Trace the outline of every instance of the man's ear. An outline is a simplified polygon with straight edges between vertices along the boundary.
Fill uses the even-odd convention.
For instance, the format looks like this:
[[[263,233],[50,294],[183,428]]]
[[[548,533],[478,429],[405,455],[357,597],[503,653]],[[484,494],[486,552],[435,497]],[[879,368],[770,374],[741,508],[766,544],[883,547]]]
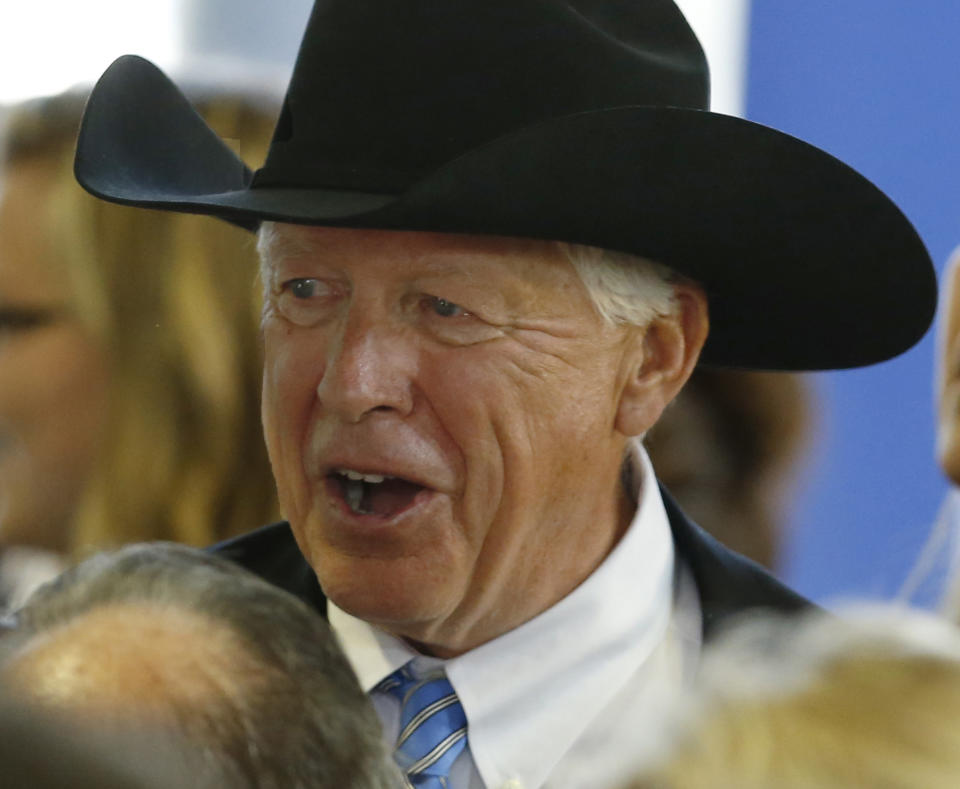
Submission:
[[[670,315],[657,317],[644,329],[638,329],[635,344],[626,358],[627,374],[621,394],[615,425],[619,432],[627,436],[642,435],[654,425],[667,405],[677,394],[692,373],[708,334],[709,324],[707,300],[704,292],[696,283],[676,282],[675,287],[675,309]]]

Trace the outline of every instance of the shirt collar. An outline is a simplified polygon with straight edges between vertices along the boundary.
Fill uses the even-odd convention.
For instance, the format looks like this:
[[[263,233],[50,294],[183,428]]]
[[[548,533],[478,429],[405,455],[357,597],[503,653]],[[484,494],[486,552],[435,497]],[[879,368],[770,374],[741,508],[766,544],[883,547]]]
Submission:
[[[626,466],[629,486],[640,503],[628,531],[592,575],[565,598],[523,625],[458,657],[443,661],[422,656],[402,641],[328,604],[330,621],[364,689],[368,691],[391,672],[415,658],[414,669],[424,670],[441,663],[468,716],[470,752],[486,785],[496,786],[513,777],[532,787],[541,785],[570,746],[663,640],[670,618],[673,588],[674,551],[669,524],[650,462],[639,441],[634,441]]]

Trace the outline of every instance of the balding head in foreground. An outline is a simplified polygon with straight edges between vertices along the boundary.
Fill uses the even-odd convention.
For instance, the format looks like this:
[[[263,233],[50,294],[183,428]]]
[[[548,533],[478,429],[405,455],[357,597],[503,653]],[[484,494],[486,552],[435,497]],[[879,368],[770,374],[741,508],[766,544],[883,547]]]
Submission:
[[[350,787],[377,789],[394,785],[375,716],[323,620],[296,599],[219,558],[173,544],[147,544],[92,558],[40,590],[18,614],[16,629],[0,641],[4,679],[12,689],[48,709],[62,712],[68,720],[96,721],[107,730],[148,729],[170,738],[171,753],[180,753],[200,786],[273,787]]]

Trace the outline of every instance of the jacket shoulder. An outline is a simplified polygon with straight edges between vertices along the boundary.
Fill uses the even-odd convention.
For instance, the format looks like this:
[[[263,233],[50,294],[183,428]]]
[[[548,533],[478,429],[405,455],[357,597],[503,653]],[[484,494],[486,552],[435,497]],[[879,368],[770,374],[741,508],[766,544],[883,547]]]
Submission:
[[[708,639],[725,620],[750,610],[768,610],[783,614],[799,613],[816,609],[814,604],[786,586],[758,564],[724,546],[687,517],[666,490],[661,487],[661,492],[671,527],[678,555],[686,562],[692,573],[698,590],[702,610],[704,638]]]
[[[299,597],[325,615],[326,611],[326,601],[314,572],[300,551],[288,522],[283,521],[265,526],[243,535],[216,544],[208,550],[236,563],[267,581]]]

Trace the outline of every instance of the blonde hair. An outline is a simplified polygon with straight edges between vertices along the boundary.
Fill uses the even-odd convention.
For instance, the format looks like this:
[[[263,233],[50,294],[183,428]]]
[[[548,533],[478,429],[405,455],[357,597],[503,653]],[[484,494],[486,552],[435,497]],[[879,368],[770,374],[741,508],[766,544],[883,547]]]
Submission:
[[[68,94],[19,106],[10,113],[4,163],[9,169],[35,162],[50,168],[48,212],[36,219],[47,228],[50,257],[61,265],[73,288],[76,315],[105,348],[110,370],[110,411],[97,462],[84,491],[65,547],[74,555],[131,541],[165,539],[200,545],[252,528],[277,515],[276,494],[263,441],[259,415],[260,350],[259,333],[260,298],[253,236],[212,218],[128,208],[100,201],[85,193],[72,178],[72,154],[83,96]],[[235,95],[207,98],[199,108],[213,128],[235,143],[246,162],[263,155],[272,125],[273,112]]]
[[[923,613],[887,610],[837,619],[820,614],[801,620],[768,620],[750,623],[708,654],[696,703],[680,715],[686,717],[666,762],[629,785],[629,789],[843,789],[862,787],[893,789],[933,789],[955,787],[960,777],[960,637],[948,624]]]

